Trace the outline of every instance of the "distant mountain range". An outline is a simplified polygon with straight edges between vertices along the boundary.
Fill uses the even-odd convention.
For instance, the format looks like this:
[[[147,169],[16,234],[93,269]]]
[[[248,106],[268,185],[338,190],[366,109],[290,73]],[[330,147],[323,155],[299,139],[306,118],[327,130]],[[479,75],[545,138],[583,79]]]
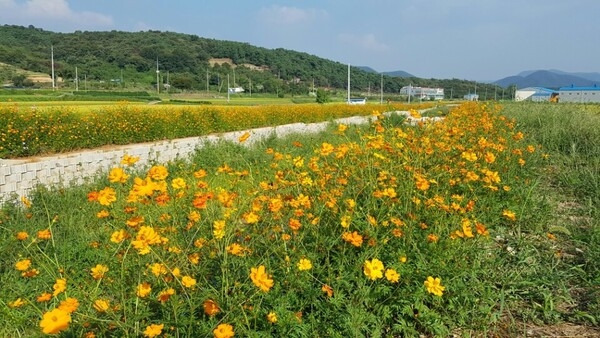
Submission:
[[[359,66],[358,68],[366,72],[371,73],[381,74],[393,77],[412,78],[417,76],[415,76],[407,72],[399,70],[398,71],[382,72],[381,73],[368,66]]]
[[[505,88],[511,86],[515,85],[519,88],[532,87],[544,87],[553,89],[557,89],[561,87],[573,85],[578,86],[592,86],[595,84],[600,84],[600,73],[584,73],[580,72],[576,73],[571,73],[558,70],[533,70],[529,71],[524,71],[516,75],[507,77],[494,82],[492,83]]]

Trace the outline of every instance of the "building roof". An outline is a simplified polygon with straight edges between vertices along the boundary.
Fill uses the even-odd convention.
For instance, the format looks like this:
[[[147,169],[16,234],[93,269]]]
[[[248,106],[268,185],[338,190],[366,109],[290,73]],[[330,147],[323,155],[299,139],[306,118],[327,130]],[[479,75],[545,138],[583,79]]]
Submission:
[[[559,88],[559,91],[600,91],[600,86],[599,88],[596,84],[592,86],[582,86],[580,87],[572,85]]]
[[[545,93],[550,94],[556,92],[555,90],[550,89],[542,87],[527,87],[525,88],[519,89],[516,91],[533,91],[537,93]]]

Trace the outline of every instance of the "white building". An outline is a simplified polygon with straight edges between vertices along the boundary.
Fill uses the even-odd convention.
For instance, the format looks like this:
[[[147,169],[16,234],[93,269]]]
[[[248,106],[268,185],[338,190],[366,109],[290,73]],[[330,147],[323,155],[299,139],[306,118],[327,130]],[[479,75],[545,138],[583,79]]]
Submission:
[[[478,101],[479,99],[479,95],[477,94],[470,93],[465,95],[464,94],[464,99],[468,101]]]
[[[563,87],[559,88],[559,98],[560,102],[572,102],[581,103],[600,102],[600,88],[596,85],[592,86],[578,87],[571,85],[572,86]]]
[[[527,100],[536,102],[549,101],[552,96],[556,91],[547,88],[539,87],[529,87],[525,88],[519,89],[515,91],[515,101],[523,101]]]
[[[444,88],[431,88],[423,87],[405,86],[401,88],[400,93],[401,95],[405,95],[413,97],[417,99],[426,100],[444,100]]]

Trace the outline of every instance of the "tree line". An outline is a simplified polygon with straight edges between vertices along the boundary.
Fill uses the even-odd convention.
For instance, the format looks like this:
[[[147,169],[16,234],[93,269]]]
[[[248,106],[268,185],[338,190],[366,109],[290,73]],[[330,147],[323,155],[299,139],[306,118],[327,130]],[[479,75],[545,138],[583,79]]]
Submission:
[[[101,32],[77,31],[70,33],[56,33],[31,26],[2,25],[0,29],[0,61],[25,70],[51,74],[51,45],[54,52],[54,67],[56,76],[72,84],[76,78],[105,83],[106,88],[123,86],[125,81],[130,87],[155,87],[157,83],[156,71],[158,63],[159,75],[158,82],[162,87],[167,83],[174,88],[182,90],[226,90],[227,76],[231,87],[238,86],[258,92],[299,95],[311,92],[314,88],[341,90],[347,87],[347,65],[305,53],[281,48],[271,49],[254,46],[247,43],[210,39],[188,34],[148,30],[139,32],[107,31]],[[364,71],[357,67],[351,67],[351,89],[354,93],[379,92],[382,83],[384,93],[399,93],[403,86],[441,87],[445,89],[446,97],[461,98],[467,93],[478,92],[498,93],[499,88],[494,85],[456,79],[425,79],[413,77],[393,77]],[[209,61],[213,58],[229,58],[233,64],[211,65]],[[259,70],[244,65],[259,66]]]

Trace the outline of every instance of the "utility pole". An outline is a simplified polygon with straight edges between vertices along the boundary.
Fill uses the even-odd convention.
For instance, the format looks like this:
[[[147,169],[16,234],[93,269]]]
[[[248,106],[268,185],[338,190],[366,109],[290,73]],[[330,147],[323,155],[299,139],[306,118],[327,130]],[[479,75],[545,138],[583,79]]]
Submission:
[[[54,60],[53,45],[51,45],[51,68],[52,82],[52,86],[53,92],[55,89],[55,79],[54,64]]]
[[[381,74],[380,87],[380,104],[383,104],[383,74]]]
[[[159,67],[158,58],[157,56],[156,67],[156,76],[157,90],[157,94],[160,94],[160,90],[159,75]]]
[[[207,67],[206,76],[206,89],[208,95],[209,92],[209,72]]]
[[[348,79],[347,82],[348,80],[347,97],[347,102],[349,105],[350,101],[350,64],[348,64],[348,72],[347,77],[348,75]]]
[[[78,69],[79,68],[75,67],[75,79],[76,91],[78,91]]]
[[[227,101],[229,104],[230,100],[230,90],[229,86],[230,88],[229,77],[229,73],[227,76]]]

